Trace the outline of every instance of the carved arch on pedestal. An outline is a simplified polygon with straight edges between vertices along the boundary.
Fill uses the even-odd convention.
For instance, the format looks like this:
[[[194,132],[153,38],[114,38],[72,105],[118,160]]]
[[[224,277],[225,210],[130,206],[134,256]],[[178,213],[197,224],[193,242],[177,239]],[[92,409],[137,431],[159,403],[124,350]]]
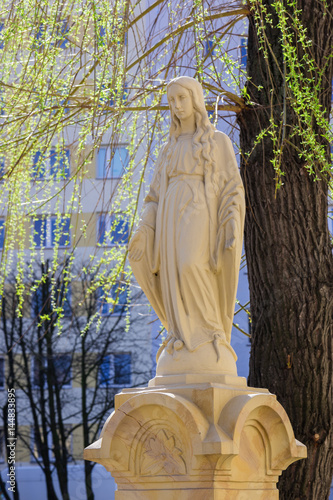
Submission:
[[[265,473],[267,476],[274,475],[278,475],[294,461],[306,457],[306,447],[298,441],[295,438],[290,421],[285,411],[274,395],[270,394],[249,394],[237,396],[230,400],[223,409],[220,416],[219,423],[220,427],[232,438],[235,456],[239,455],[242,447],[242,439],[250,439],[250,428],[254,429],[251,434],[256,432],[261,437],[265,453]],[[258,457],[263,455],[258,450]]]
[[[142,476],[167,475],[181,475],[188,474],[193,456],[200,453],[202,445],[202,440],[209,428],[209,423],[201,411],[196,405],[181,397],[173,394],[167,393],[146,392],[134,396],[118,408],[106,422],[103,429],[99,458],[108,460],[111,467],[117,471]]]

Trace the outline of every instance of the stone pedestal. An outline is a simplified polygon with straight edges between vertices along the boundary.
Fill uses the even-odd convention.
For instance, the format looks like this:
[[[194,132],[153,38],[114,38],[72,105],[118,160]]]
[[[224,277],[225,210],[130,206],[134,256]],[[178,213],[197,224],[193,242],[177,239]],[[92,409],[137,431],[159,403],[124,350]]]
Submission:
[[[264,389],[248,388],[244,379],[232,373],[223,375],[190,373],[186,375],[158,375],[150,383],[148,388],[126,389],[116,396],[115,410],[106,421],[100,439],[84,450],[84,458],[102,464],[113,476],[118,486],[116,500],[268,500],[279,499],[276,484],[280,475],[292,462],[306,457],[306,447],[295,439],[288,416],[274,396]]]

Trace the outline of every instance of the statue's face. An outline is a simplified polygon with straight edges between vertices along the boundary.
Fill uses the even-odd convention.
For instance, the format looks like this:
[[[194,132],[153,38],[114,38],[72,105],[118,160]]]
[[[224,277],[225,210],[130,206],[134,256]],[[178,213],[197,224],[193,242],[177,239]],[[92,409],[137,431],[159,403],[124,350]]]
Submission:
[[[189,91],[185,88],[176,83],[170,86],[168,90],[168,99],[170,108],[176,116],[180,121],[185,120],[192,115],[194,111],[193,107],[192,98]]]

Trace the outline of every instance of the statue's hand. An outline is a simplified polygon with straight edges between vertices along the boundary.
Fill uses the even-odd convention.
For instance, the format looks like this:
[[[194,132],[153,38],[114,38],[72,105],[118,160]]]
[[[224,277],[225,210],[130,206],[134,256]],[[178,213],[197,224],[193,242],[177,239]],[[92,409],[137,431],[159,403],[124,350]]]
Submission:
[[[225,232],[225,250],[232,249],[235,247],[236,241],[235,235],[236,231],[236,227],[235,220],[231,219],[227,222]]]
[[[146,245],[145,236],[144,232],[142,230],[138,229],[135,233],[130,242],[129,247],[129,258],[134,261],[139,261],[142,257],[144,253]]]

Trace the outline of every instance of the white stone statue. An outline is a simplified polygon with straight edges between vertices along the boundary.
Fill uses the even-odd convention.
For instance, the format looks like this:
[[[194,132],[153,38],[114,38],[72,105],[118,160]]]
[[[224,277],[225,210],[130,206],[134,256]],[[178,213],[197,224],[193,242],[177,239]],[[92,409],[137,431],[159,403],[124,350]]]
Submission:
[[[198,81],[189,77],[180,77],[172,80],[167,87],[167,95],[171,113],[171,124],[168,142],[161,150],[157,160],[154,174],[138,227],[131,240],[129,247],[129,260],[137,280],[168,333],[167,337],[158,353],[158,357],[165,351],[176,360],[182,350],[190,354],[201,351],[210,353],[205,363],[219,363],[222,345],[231,351],[230,342],[241,254],[245,210],[244,191],[231,141],[224,133],[217,131],[209,121],[205,106],[202,87]]]
[[[113,476],[118,485],[117,500],[201,499],[205,498],[261,500],[278,500],[276,482],[281,472],[293,462],[306,457],[306,447],[295,439],[289,419],[276,398],[265,389],[247,387],[245,378],[237,376],[236,356],[230,345],[230,340],[242,245],[244,214],[244,192],[231,142],[226,135],[215,130],[208,120],[201,85],[191,77],[180,77],[169,82],[167,92],[171,113],[170,137],[159,155],[149,193],[146,198],[139,226],[129,245],[129,258],[134,274],[169,334],[159,350],[155,377],[144,387],[126,389],[115,397],[115,410],[106,421],[100,439],[85,449],[84,458],[102,464]]]

